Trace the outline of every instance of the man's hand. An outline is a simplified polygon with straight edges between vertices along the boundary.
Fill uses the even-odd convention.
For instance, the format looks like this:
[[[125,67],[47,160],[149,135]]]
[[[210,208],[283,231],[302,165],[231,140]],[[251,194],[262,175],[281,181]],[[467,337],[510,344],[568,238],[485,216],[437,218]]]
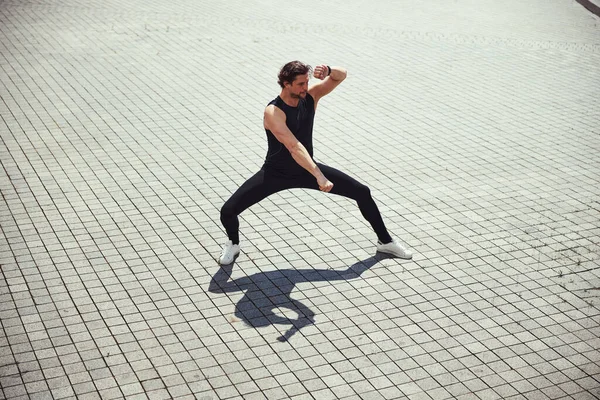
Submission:
[[[333,187],[333,183],[328,180],[324,175],[321,175],[317,180],[318,185],[320,190],[324,192],[330,192]]]
[[[329,75],[329,69],[327,65],[317,65],[319,66],[315,66],[313,74],[315,78],[323,80],[324,79]]]

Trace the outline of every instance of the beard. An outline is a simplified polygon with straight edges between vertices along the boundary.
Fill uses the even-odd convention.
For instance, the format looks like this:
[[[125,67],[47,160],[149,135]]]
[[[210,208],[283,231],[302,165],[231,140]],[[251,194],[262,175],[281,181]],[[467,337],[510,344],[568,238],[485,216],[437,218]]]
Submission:
[[[298,94],[292,93],[290,94],[292,98],[299,99],[304,99],[306,96],[307,92],[302,92]]]

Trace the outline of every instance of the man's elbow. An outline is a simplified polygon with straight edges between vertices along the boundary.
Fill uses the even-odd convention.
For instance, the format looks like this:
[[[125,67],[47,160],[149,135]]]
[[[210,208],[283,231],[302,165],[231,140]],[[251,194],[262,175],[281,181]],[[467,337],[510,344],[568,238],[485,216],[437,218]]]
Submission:
[[[335,77],[333,75],[332,78],[339,82],[345,80],[348,74],[347,70],[344,68],[342,68],[338,67],[336,72],[338,72]]]

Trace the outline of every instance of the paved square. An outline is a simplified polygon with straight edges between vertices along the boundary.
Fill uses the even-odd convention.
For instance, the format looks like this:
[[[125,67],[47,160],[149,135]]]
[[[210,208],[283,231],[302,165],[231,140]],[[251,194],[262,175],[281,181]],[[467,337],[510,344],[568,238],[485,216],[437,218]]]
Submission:
[[[146,1],[0,0],[0,399],[14,399],[594,399],[600,395],[600,19],[573,0],[342,1],[268,2],[186,0]],[[369,186],[391,232],[416,252],[412,262],[375,255],[375,236],[352,201],[321,193],[297,190],[275,194],[241,215],[242,254],[232,268],[220,268],[215,261],[225,237],[218,211],[230,194],[262,165],[267,148],[261,112],[278,93],[276,75],[280,66],[292,59],[347,67],[350,77],[320,104],[315,124],[315,158],[352,175]]]

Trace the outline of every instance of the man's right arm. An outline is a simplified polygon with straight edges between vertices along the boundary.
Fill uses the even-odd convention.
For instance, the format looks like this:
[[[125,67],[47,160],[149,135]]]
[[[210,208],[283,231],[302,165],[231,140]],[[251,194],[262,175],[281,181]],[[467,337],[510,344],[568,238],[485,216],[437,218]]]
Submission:
[[[333,185],[323,174],[314,161],[304,146],[294,135],[289,129],[285,122],[285,116],[284,112],[271,104],[265,109],[264,118],[265,128],[271,131],[278,141],[282,143],[290,153],[295,161],[315,177],[321,191],[329,192]]]

